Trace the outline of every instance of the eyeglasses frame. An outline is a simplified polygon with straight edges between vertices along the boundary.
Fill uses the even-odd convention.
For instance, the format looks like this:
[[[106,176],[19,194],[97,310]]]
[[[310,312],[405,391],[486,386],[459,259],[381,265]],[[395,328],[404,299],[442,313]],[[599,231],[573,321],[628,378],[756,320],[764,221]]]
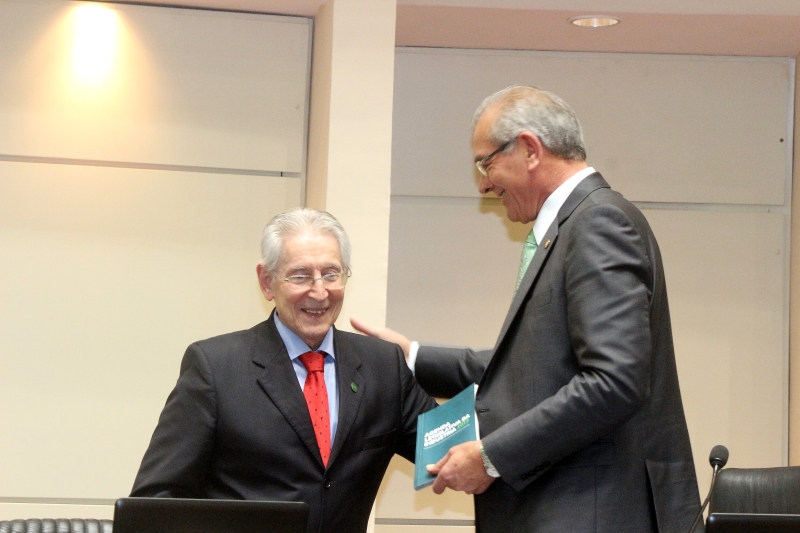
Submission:
[[[516,141],[516,137],[502,144],[494,151],[488,155],[480,159],[475,161],[475,165],[478,171],[484,176],[488,176],[488,170],[486,166],[490,161],[494,157],[499,153],[507,149],[512,143]]]
[[[324,287],[330,289],[325,282],[325,277],[327,274],[320,276],[315,276],[300,274],[294,274],[291,276],[285,277],[277,276],[277,278],[294,287],[302,288],[307,290],[313,287],[317,280],[322,281]],[[344,271],[337,273],[342,281],[341,287],[334,288],[333,290],[343,289],[345,286],[348,278],[352,276],[352,272],[349,268]],[[294,276],[298,277],[302,276],[307,279],[301,284],[293,283],[290,278]]]

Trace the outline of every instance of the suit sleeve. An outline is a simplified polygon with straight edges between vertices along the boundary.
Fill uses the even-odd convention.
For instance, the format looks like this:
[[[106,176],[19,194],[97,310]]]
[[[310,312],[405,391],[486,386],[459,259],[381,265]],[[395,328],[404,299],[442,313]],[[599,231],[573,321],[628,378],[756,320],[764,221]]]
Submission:
[[[417,380],[426,392],[437,398],[451,398],[473,383],[479,382],[490,360],[492,352],[491,350],[475,351],[467,349],[420,346],[415,366],[415,375]]]
[[[428,395],[417,382],[406,364],[402,351],[398,347],[396,354],[397,367],[399,372],[401,400],[401,414],[402,434],[397,453],[413,463],[415,459],[417,424],[417,419],[419,415],[437,406],[435,400]]]
[[[175,387],[169,396],[142,462],[130,496],[173,497],[203,497],[202,488],[213,448],[217,415],[215,391],[212,374],[205,355],[198,344],[193,344],[187,349],[181,364],[180,376]]]
[[[567,246],[564,265],[567,329],[577,366],[577,373],[552,396],[545,399],[483,438],[485,449],[504,480],[520,491],[552,465],[616,429],[636,414],[649,397],[653,351],[650,320],[652,289],[652,272],[649,233],[620,208],[609,204],[598,204],[579,212],[571,230],[558,244]]]

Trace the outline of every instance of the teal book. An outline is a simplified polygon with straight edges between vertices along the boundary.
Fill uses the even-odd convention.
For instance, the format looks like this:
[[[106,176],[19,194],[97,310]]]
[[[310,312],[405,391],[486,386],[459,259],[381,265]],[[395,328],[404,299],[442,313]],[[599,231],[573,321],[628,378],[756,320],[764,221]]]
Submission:
[[[477,440],[477,434],[475,408],[475,399],[476,385],[472,384],[445,403],[425,413],[419,415],[417,423],[417,434],[415,460],[414,489],[419,490],[432,484],[436,477],[426,471],[426,465],[438,462],[453,446],[470,441]]]

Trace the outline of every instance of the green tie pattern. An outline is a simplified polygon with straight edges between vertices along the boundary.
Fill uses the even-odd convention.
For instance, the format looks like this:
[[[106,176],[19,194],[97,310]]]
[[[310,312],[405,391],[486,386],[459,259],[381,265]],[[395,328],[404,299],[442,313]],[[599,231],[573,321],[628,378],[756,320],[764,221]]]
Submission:
[[[538,246],[536,240],[533,230],[532,228],[527,237],[523,248],[518,275],[515,288],[515,294],[519,286],[521,281],[527,269]]]

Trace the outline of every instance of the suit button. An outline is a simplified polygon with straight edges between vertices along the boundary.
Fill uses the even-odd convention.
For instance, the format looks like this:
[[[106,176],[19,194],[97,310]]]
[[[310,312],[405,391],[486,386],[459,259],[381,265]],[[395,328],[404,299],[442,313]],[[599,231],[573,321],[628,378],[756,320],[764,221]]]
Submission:
[[[547,469],[551,466],[551,462],[546,462],[537,466],[532,470],[528,472],[524,473],[520,476],[520,479],[525,480],[535,475],[537,475]]]
[[[533,469],[532,474],[538,474],[545,470],[551,466],[551,462],[546,462],[539,465]]]
[[[323,485],[325,489],[329,489],[331,486],[331,482],[328,478],[324,479]]]

